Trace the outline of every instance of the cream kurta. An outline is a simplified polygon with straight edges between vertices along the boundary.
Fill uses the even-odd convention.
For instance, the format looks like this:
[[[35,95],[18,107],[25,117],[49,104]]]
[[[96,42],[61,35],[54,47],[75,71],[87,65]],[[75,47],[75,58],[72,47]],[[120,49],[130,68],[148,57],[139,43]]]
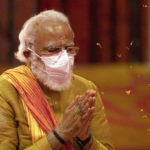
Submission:
[[[1,77],[0,80],[0,149],[5,150],[24,150],[22,149],[31,150],[51,150],[50,144],[48,142],[46,137],[41,138],[40,140],[33,144],[32,142],[28,124],[27,120],[20,96],[15,88],[6,80]],[[68,90],[60,92],[49,91],[49,90],[41,86],[42,89],[49,103],[52,107],[59,121],[62,119],[64,110],[71,102],[76,96],[77,95],[83,94],[87,89],[93,89],[97,91],[95,110],[93,118],[90,124],[90,130],[94,138],[93,146],[89,149],[92,150],[113,150],[112,145],[110,141],[109,129],[105,114],[103,105],[98,92],[95,86],[92,82],[74,74],[73,76],[72,83],[71,87]]]

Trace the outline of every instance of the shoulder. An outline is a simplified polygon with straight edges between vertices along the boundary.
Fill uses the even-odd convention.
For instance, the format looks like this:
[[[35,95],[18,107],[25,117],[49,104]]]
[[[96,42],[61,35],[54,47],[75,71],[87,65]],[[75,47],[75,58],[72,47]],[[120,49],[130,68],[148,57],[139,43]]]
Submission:
[[[10,98],[18,96],[18,93],[16,89],[9,81],[4,78],[3,79],[3,75],[4,74],[0,75],[0,96],[6,99],[7,100],[11,99]],[[8,71],[7,69],[6,71]]]
[[[91,81],[87,79],[76,74],[73,74],[73,84],[79,84],[77,85],[83,87],[84,86],[88,88],[96,89],[96,85]]]

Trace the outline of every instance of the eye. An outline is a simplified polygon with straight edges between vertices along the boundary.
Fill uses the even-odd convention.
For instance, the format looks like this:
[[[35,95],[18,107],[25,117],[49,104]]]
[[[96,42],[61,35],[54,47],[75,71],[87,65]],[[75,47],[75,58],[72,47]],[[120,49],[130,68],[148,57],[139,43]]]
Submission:
[[[68,52],[72,51],[73,47],[65,47],[65,48]]]
[[[52,53],[60,51],[60,48],[51,48],[46,50],[49,52],[53,52]]]

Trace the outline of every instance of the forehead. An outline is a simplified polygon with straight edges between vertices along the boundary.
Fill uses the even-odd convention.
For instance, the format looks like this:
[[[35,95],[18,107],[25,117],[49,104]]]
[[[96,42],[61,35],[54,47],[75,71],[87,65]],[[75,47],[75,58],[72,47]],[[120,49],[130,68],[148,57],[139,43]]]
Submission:
[[[73,43],[74,39],[74,35],[71,28],[70,27],[67,23],[59,22],[55,22],[57,23],[50,23],[37,25],[37,28],[35,34],[34,32],[35,40],[35,47],[39,47],[37,48],[40,49],[43,47],[58,46],[60,46],[67,45],[71,43]]]

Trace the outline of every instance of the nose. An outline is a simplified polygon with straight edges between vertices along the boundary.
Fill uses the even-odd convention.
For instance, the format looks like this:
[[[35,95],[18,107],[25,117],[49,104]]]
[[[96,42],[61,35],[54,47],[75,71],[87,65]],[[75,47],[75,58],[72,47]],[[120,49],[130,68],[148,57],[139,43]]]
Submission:
[[[68,55],[67,51],[64,47],[62,50],[62,55],[67,54]]]

